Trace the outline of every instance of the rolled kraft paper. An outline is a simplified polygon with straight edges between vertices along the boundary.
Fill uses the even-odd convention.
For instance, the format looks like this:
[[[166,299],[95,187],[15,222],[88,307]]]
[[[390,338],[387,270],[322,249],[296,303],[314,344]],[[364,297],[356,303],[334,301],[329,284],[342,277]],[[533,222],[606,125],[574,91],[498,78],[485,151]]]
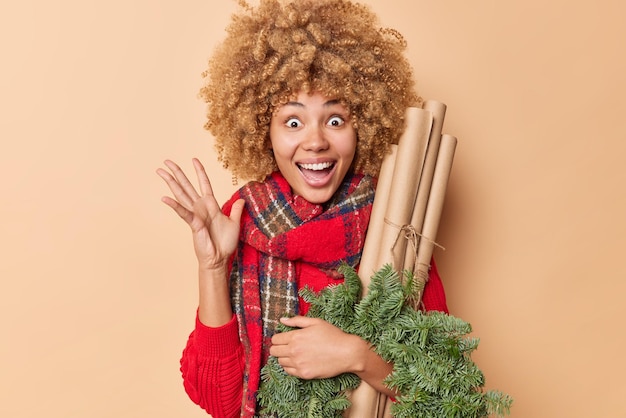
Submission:
[[[402,232],[401,228],[410,223],[414,204],[417,194],[418,186],[432,126],[433,117],[431,112],[420,108],[408,108],[406,114],[407,126],[399,141],[398,150],[384,222],[383,229],[380,239],[380,248],[377,266],[379,268],[388,263],[392,263],[396,270],[401,271],[403,267],[407,241],[399,238]]]
[[[377,265],[380,248],[380,237],[382,233],[384,222],[384,218],[389,198],[398,149],[398,145],[392,144],[390,153],[383,160],[378,179],[375,198],[373,204],[372,211],[359,267],[359,276],[362,283],[363,295],[367,293],[371,277],[381,266]],[[359,387],[350,393],[351,407],[344,412],[343,417],[360,418],[370,418],[377,417],[379,404],[384,402],[386,397],[363,381]]]
[[[417,260],[417,267],[416,276],[425,282],[427,281],[429,272],[430,262],[434,248],[434,240],[436,236],[442,211],[445,194],[450,174],[457,141],[455,137],[448,135],[442,135],[440,141],[437,158],[432,177],[432,183],[429,187],[430,191],[423,221],[422,236],[425,238],[420,240],[418,249]],[[392,402],[382,394],[378,394],[375,405],[377,405],[378,409],[377,415],[353,415],[353,417],[361,416],[365,417],[392,418],[391,411]],[[440,125],[437,129],[442,129]]]
[[[411,218],[412,208],[417,192],[417,187],[432,123],[432,113],[419,108],[408,108],[406,114],[406,128],[397,146],[392,146],[392,154],[385,157],[378,181],[377,189],[359,270],[359,274],[365,295],[372,274],[381,268],[387,261],[379,255],[386,249],[389,254],[400,232],[398,227],[393,227],[384,221],[390,216],[394,223],[401,226],[407,224]],[[344,417],[357,418],[373,418],[379,416],[379,408],[384,408],[386,397],[363,381],[350,395],[351,407],[344,413]],[[394,247],[394,253],[402,254],[401,262],[404,258],[404,252],[400,253],[400,249]],[[405,248],[405,240],[398,240]]]
[[[440,147],[427,206],[420,238],[415,269],[415,274],[418,279],[424,282],[428,280],[430,264],[439,225],[447,186],[451,171],[457,140],[454,136],[448,135],[443,135],[441,139]]]
[[[432,177],[432,183],[429,188],[430,192],[423,222],[422,235],[425,239],[421,239],[418,248],[416,276],[425,282],[428,278],[430,262],[434,248],[434,240],[436,236],[441,216],[445,194],[450,174],[457,141],[455,137],[448,135],[442,135],[440,141],[437,158]],[[366,411],[361,415],[354,414],[350,417],[366,417],[391,418],[391,410],[392,402],[386,397],[379,393],[371,393],[363,392],[362,397],[369,395],[371,399],[359,399],[359,401],[371,405],[370,408],[378,408],[376,416],[372,412],[365,416]],[[362,384],[357,390],[361,389]]]
[[[411,219],[409,223],[418,233],[422,230],[426,208],[428,201],[436,163],[438,156],[442,130],[447,106],[440,102],[429,100],[424,103],[424,109],[430,111],[433,115],[433,126],[429,140],[419,184],[416,199],[413,205],[413,211]],[[415,250],[410,249],[410,251],[405,251],[405,256],[403,264],[403,270],[413,270],[416,262]]]
[[[380,268],[377,264],[379,249],[380,237],[382,233],[384,222],[384,216],[389,198],[395,163],[398,149],[398,145],[393,144],[389,153],[384,157],[379,174],[375,196],[359,268],[359,275],[361,280],[364,293],[366,293],[369,285],[371,276]]]
[[[378,418],[392,418],[391,411],[391,406],[393,405],[393,401],[391,399],[387,398],[386,398],[384,403],[381,402],[379,406]]]
[[[379,417],[379,410],[380,406],[385,404],[387,397],[377,391],[369,385],[362,381],[358,387],[350,393],[349,398],[351,405],[343,414],[343,418],[375,418]]]

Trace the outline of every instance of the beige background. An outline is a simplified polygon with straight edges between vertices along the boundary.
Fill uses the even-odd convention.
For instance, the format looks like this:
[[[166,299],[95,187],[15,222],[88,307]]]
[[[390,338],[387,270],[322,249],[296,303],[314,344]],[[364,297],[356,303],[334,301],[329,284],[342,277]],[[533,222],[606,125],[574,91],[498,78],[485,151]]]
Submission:
[[[185,397],[178,370],[178,358],[194,319],[196,290],[194,258],[187,227],[158,200],[167,191],[154,171],[165,157],[173,158],[189,168],[192,155],[208,163],[221,201],[232,191],[230,176],[217,167],[208,134],[202,129],[204,105],[195,97],[205,62],[234,8],[233,1],[112,0],[105,2],[24,0],[0,5],[0,137],[2,141],[0,203],[0,417],[196,417],[207,416]],[[623,353],[626,226],[625,179],[626,115],[625,7],[621,1],[369,0],[384,23],[405,33],[422,95],[449,104],[445,131],[460,138],[439,237],[446,250],[437,253],[452,313],[471,322],[482,343],[474,357],[487,376],[487,387],[503,389],[516,399],[512,417],[626,417]]]

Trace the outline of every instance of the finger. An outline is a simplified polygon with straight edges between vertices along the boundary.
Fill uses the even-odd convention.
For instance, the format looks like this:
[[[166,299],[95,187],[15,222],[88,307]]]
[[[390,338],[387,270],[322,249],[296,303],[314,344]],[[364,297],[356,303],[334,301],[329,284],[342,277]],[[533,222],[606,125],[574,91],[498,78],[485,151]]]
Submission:
[[[272,345],[288,345],[293,337],[292,333],[297,330],[293,330],[291,331],[290,331],[275,333],[271,338]]]
[[[298,375],[297,370],[296,368],[280,364],[280,360],[279,363],[283,369],[287,374],[296,377],[300,377],[300,378],[302,377]]]
[[[285,345],[276,345],[274,344],[270,346],[269,354],[277,358],[287,357],[288,355],[288,347]]]
[[[194,187],[182,170],[177,164],[170,160],[167,160],[163,163],[173,172],[174,176],[180,185],[183,189],[193,201],[199,198],[199,195]]]
[[[197,158],[193,158],[192,162],[194,166],[198,180],[201,194],[205,196],[212,196],[214,195],[210,181],[205,169],[201,162]]]
[[[193,213],[183,207],[180,203],[173,199],[166,196],[162,198],[163,202],[170,207],[187,223],[191,225],[193,220]]]
[[[314,325],[319,322],[317,318],[313,318],[297,315],[298,316],[280,318],[280,322],[283,324],[291,327],[302,328],[308,327]]]
[[[171,191],[179,202],[187,208],[190,209],[193,205],[193,201],[190,196],[186,193],[178,182],[170,173],[160,168],[157,169],[157,173],[166,183]]]
[[[290,358],[286,357],[278,357],[277,359],[279,364],[284,368],[286,372],[288,368],[293,372],[288,374],[293,374],[296,370],[295,368],[296,366]]]

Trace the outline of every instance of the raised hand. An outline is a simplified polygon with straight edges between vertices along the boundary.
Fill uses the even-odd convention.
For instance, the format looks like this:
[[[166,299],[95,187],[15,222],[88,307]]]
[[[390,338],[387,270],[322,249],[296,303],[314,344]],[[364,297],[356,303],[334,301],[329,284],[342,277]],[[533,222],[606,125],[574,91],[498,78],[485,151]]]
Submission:
[[[209,179],[203,166],[199,160],[194,158],[193,162],[199,185],[199,193],[192,184],[179,166],[170,160],[163,162],[169,171],[159,167],[157,174],[166,182],[174,197],[163,197],[162,201],[176,212],[191,228],[196,256],[198,260],[200,269],[225,269],[229,258],[237,248],[240,226],[240,221],[244,206],[244,200],[238,200],[232,205],[230,217],[223,214],[218,203],[215,198]]]

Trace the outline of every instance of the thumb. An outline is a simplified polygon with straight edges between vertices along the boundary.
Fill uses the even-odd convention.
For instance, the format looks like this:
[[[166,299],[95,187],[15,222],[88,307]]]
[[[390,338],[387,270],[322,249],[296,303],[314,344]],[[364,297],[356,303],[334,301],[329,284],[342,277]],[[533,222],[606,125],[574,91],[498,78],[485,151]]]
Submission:
[[[238,200],[234,202],[231,208],[230,216],[229,217],[232,221],[236,221],[238,225],[239,224],[240,224],[242,214],[245,207],[245,201],[242,199],[238,199]]]

